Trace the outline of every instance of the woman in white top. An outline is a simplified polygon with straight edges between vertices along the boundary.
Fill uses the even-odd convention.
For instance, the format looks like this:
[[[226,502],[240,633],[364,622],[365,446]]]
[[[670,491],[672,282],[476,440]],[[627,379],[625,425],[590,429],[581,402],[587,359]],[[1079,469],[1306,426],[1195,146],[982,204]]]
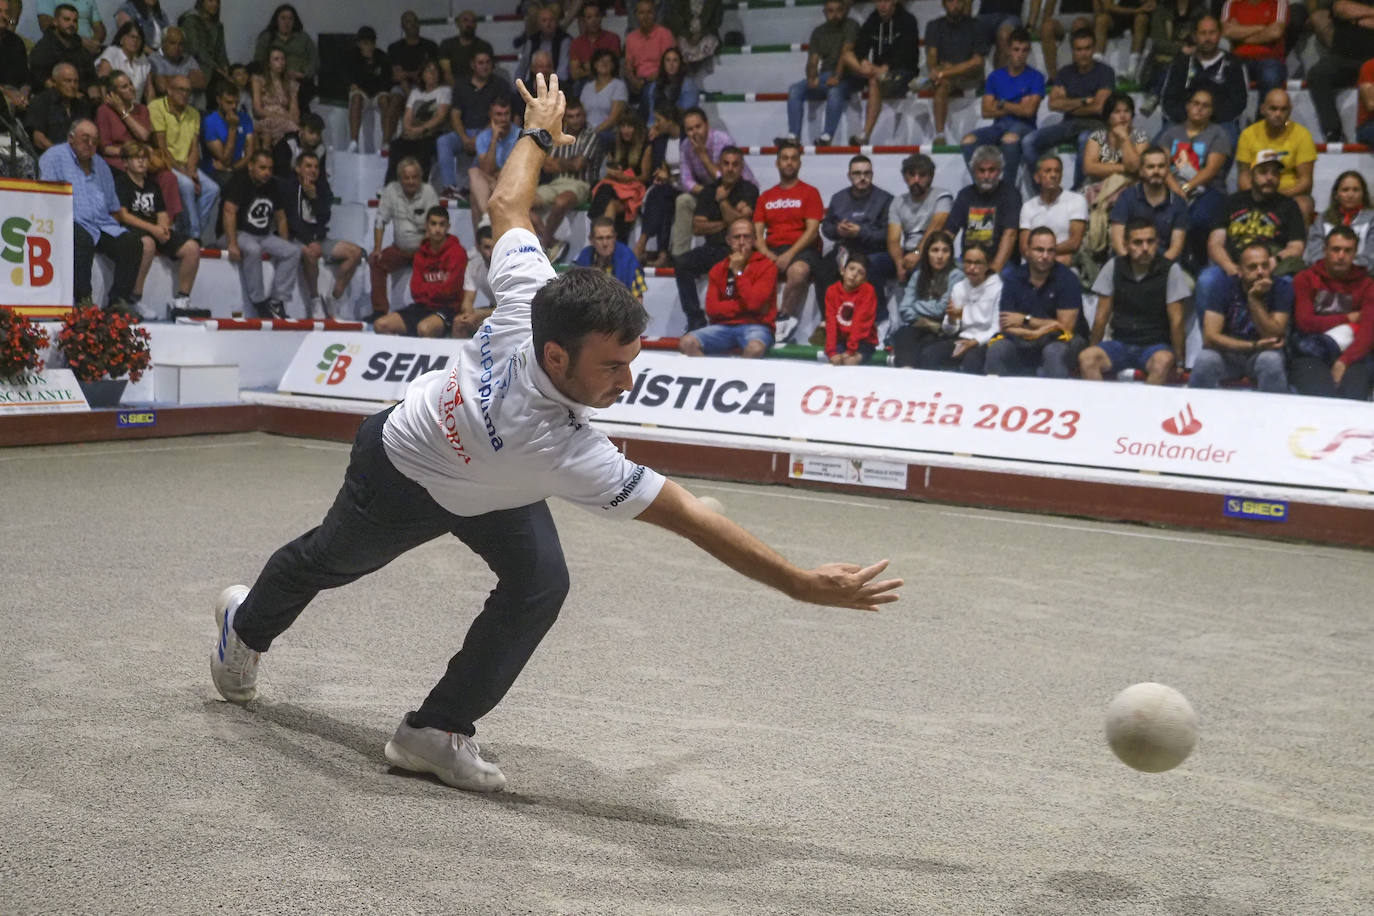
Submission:
[[[615,76],[617,62],[615,52],[602,48],[594,54],[591,61],[593,77],[584,84],[580,97],[587,115],[587,121],[602,138],[603,145],[613,141],[613,128],[628,102],[628,90],[623,80]]]
[[[451,103],[451,88],[443,83],[438,63],[430,59],[423,66],[419,75],[419,84],[407,98],[400,137],[391,142],[389,162],[398,163],[407,156],[414,156],[421,164],[423,176],[427,178],[435,159],[438,134],[446,128]],[[389,169],[387,182],[394,177],[394,166]]]
[[[954,285],[941,329],[951,340],[948,357],[939,368],[958,366],[962,372],[983,375],[987,344],[998,331],[1002,282],[999,275],[989,275],[989,261],[987,253],[979,247],[969,247],[963,254],[964,279]]]
[[[117,31],[113,43],[103,51],[97,60],[96,69],[97,75],[103,79],[113,72],[117,71],[126,74],[134,85],[135,98],[150,102],[155,98],[154,87],[151,78],[151,61],[146,53],[142,29],[136,21],[126,21]]]

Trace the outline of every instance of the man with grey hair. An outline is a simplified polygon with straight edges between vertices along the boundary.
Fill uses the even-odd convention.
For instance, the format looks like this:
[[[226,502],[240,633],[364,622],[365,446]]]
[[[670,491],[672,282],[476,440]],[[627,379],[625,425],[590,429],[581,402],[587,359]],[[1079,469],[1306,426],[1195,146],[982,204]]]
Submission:
[[[1016,258],[1017,231],[1022,200],[1012,181],[1004,177],[1002,152],[995,146],[983,145],[974,151],[969,162],[974,182],[956,194],[944,229],[957,238],[962,232],[962,250],[972,247],[982,248],[990,258],[989,273],[997,273]]]
[[[933,160],[925,154],[916,153],[906,157],[901,164],[902,177],[908,187],[908,193],[897,196],[890,206],[887,234],[888,251],[896,267],[898,283],[905,283],[919,264],[923,239],[927,233],[944,227],[952,207],[953,195],[944,189],[932,189],[935,167]]]
[[[109,310],[135,314],[131,304],[133,291],[142,257],[142,242],[113,218],[120,206],[110,167],[96,154],[100,134],[94,122],[80,117],[72,122],[65,142],[50,147],[39,159],[39,174],[42,181],[65,182],[71,184],[74,226],[73,239],[74,295],[79,304],[92,298],[92,264],[95,253],[103,254],[113,262],[114,272],[107,299]]]
[[[66,137],[75,121],[94,116],[93,105],[81,92],[78,71],[72,64],[60,63],[53,67],[51,75],[52,86],[39,92],[33,99],[29,106],[26,119],[26,125],[35,146],[41,152],[62,142],[62,138]]]

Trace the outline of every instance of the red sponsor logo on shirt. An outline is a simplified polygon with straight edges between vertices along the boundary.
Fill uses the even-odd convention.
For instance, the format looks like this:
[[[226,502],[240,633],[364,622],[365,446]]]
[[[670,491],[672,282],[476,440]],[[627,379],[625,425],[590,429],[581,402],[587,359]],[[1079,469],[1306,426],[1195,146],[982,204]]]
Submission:
[[[466,452],[457,430],[457,409],[464,401],[457,377],[457,367],[450,374],[440,399],[440,424],[446,439],[465,464],[470,463],[471,458]]]

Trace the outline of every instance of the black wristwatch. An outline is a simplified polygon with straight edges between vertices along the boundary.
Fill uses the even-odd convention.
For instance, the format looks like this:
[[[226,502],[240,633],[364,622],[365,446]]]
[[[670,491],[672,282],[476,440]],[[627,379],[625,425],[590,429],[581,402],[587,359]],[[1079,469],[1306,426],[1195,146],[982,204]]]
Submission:
[[[541,128],[525,128],[520,131],[519,138],[529,137],[546,153],[552,152],[553,144],[553,138],[550,132]]]

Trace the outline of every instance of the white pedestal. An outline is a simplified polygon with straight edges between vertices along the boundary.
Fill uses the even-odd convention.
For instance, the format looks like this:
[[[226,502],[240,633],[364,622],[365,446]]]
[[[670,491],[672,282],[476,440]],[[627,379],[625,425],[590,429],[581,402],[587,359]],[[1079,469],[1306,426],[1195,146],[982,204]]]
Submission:
[[[167,363],[153,365],[155,395],[157,403],[174,403],[182,405],[232,403],[238,401],[239,387],[239,366],[230,364],[218,365]]]

